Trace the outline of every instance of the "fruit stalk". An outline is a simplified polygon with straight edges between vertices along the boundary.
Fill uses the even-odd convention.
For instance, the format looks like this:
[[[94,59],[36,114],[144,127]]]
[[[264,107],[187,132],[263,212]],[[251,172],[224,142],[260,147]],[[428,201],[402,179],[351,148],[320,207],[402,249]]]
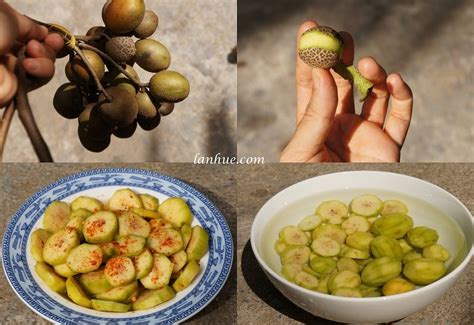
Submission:
[[[6,140],[13,117],[14,116],[15,108],[13,101],[8,104],[6,109],[0,121],[0,162],[2,161],[3,153]]]
[[[372,90],[374,85],[369,80],[365,79],[353,65],[348,66],[341,61],[332,69],[342,77],[347,80],[348,80],[356,86],[361,96],[360,98],[360,102],[363,102],[370,94]]]

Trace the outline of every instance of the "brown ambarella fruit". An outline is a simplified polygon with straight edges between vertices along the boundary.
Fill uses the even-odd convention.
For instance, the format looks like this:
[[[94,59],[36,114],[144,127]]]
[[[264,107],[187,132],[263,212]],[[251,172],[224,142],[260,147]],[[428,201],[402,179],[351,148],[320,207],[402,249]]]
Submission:
[[[161,103],[161,105],[159,109],[159,114],[160,112],[161,116],[165,116],[169,115],[174,111],[175,105],[174,103]]]
[[[105,33],[106,30],[105,27],[101,26],[95,26],[93,27],[92,27],[87,31],[86,36],[98,37],[99,36],[104,33]]]
[[[75,77],[72,68],[72,64],[70,61],[66,64],[65,69],[65,73],[68,80],[72,83],[78,83],[78,82]]]
[[[161,71],[153,76],[150,81],[150,90],[152,94],[156,98],[161,102],[174,103],[180,102],[187,98],[190,92],[190,85],[188,80],[181,74],[177,72],[173,71]]]
[[[54,96],[53,105],[58,113],[62,116],[67,119],[75,119],[80,115],[84,108],[84,102],[83,97],[79,88],[75,85],[71,83],[66,83],[59,87]]]
[[[89,138],[96,140],[103,140],[109,138],[112,132],[111,128],[107,124],[102,118],[100,113],[98,107],[97,103],[92,103],[87,105],[83,112],[80,115],[78,120],[81,128],[83,128]]]
[[[136,52],[135,43],[132,37],[122,36],[118,36],[112,38],[105,43],[105,52],[115,61],[119,63],[129,62],[134,59]]]
[[[110,103],[106,102],[104,94],[99,95],[99,110],[104,119],[110,126],[117,127],[125,127],[129,125],[137,118],[138,110],[138,104],[135,96],[125,89],[116,87],[111,87],[106,90],[112,99]]]
[[[129,138],[133,136],[137,128],[137,122],[136,120],[130,125],[125,127],[117,128],[113,131],[113,135],[117,137],[118,138],[125,139]]]
[[[86,130],[80,126],[78,128],[78,134],[81,144],[88,150],[92,152],[98,153],[103,151],[108,148],[111,142],[111,137],[106,138],[101,140],[97,140],[92,138],[88,136],[88,134]]]
[[[136,27],[134,31],[134,35],[138,38],[142,39],[146,39],[147,38],[154,34],[157,29],[159,24],[159,19],[155,12],[146,9],[144,17],[142,21],[138,27]]]
[[[155,99],[146,92],[139,92],[136,97],[137,99],[139,109],[138,116],[138,123],[143,130],[150,131],[154,129],[159,125],[161,120],[161,116],[158,110],[161,105]]]
[[[101,26],[94,26],[87,31],[86,36],[97,37],[99,37],[105,33],[106,31],[105,27]],[[87,42],[89,45],[93,46],[102,51],[105,51],[105,46],[106,38],[102,37],[97,39],[91,40]]]
[[[124,34],[132,31],[139,26],[143,19],[145,14],[145,5],[144,0],[110,0],[103,6],[102,17],[105,25],[112,33],[119,34]]]
[[[135,45],[136,49],[135,61],[140,67],[149,72],[158,72],[166,69],[170,66],[171,62],[171,56],[169,50],[161,43],[157,41],[150,39],[143,40],[137,41]]]
[[[93,84],[94,82],[93,76],[90,73],[86,65],[80,56],[76,55],[72,60],[72,69],[75,76],[81,83],[86,84]],[[90,64],[99,79],[99,80],[103,78],[105,73],[105,66],[103,61],[101,57],[96,53],[92,51],[88,50],[82,50],[83,54]]]
[[[124,74],[119,72],[118,70],[113,70],[115,71],[111,71],[109,76],[107,76],[111,79],[110,82],[109,82],[111,86],[122,88],[128,91],[133,95],[136,95],[136,90],[135,83],[131,80]],[[127,73],[134,77],[135,81],[140,81],[139,76],[135,69],[129,65],[127,65],[125,69]]]

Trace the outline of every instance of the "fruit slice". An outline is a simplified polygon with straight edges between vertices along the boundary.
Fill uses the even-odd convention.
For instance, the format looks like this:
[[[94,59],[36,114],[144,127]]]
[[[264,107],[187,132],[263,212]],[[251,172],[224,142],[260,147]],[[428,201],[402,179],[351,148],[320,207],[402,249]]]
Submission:
[[[349,235],[356,232],[365,232],[369,231],[370,227],[370,223],[368,222],[367,218],[356,215],[353,215],[345,220],[341,225],[341,228]]]
[[[34,259],[38,262],[44,262],[43,255],[43,250],[45,243],[47,240],[51,235],[51,233],[46,230],[42,229],[38,229],[33,232],[31,236],[30,251]]]
[[[183,250],[180,251],[174,254],[169,257],[170,260],[173,264],[173,273],[177,273],[186,265],[187,261],[187,255],[185,251]]]
[[[403,214],[407,214],[408,212],[408,207],[402,202],[398,200],[387,200],[383,202],[383,208],[381,212],[381,215],[385,215],[397,213]]]
[[[133,235],[142,237],[146,238],[150,233],[151,229],[149,223],[144,219],[140,216],[134,213],[130,212],[126,212],[119,215],[118,219],[119,225],[119,236],[129,235]]]
[[[87,308],[91,308],[92,304],[89,298],[82,287],[80,285],[75,279],[74,277],[69,277],[66,281],[66,288],[68,297],[75,303],[79,305]]]
[[[130,235],[126,235],[118,238],[114,245],[116,250],[119,255],[131,257],[132,256],[136,256],[143,252],[146,243],[146,239],[142,237]]]
[[[113,257],[108,260],[105,266],[104,273],[106,279],[109,284],[114,287],[123,286],[132,282],[135,278],[135,270],[134,265],[132,261],[129,257],[121,256],[116,256],[118,257]]]
[[[311,215],[306,217],[298,224],[298,225],[300,229],[304,231],[308,231],[312,230],[318,226],[322,221],[320,217],[316,215]]]
[[[116,287],[106,292],[99,294],[98,294],[94,297],[101,300],[103,300],[118,302],[125,302],[138,288],[138,283],[136,281],[124,286]]]
[[[360,272],[360,266],[352,259],[343,257],[338,260],[336,264],[338,271],[347,270],[358,273]]]
[[[148,238],[147,243],[149,248],[155,253],[160,253],[169,256],[178,252],[183,248],[183,242],[182,237],[180,232],[174,229],[159,229],[159,230],[152,232]]]
[[[98,200],[94,198],[85,196],[80,196],[78,197],[72,201],[71,205],[71,209],[74,210],[84,209],[89,211],[93,213],[100,211],[103,209],[103,204]]]
[[[200,226],[193,226],[191,238],[187,246],[186,251],[188,260],[199,260],[208,252],[209,246],[209,236],[205,230]]]
[[[80,244],[79,236],[75,230],[66,228],[55,233],[49,237],[45,243],[43,250],[43,258],[45,262],[51,265],[57,265],[66,263],[67,257],[72,249]]]
[[[132,208],[131,210],[138,215],[144,218],[149,218],[153,219],[160,218],[160,213],[156,211],[140,208]]]
[[[187,248],[189,242],[191,238],[192,232],[192,228],[188,225],[186,224],[181,227],[181,232],[183,240],[183,249]]]
[[[310,265],[311,269],[318,275],[319,278],[325,277],[323,276],[333,273],[336,269],[336,261],[329,257],[324,257],[318,256],[311,258]]]
[[[110,257],[117,255],[118,253],[115,246],[113,242],[110,242],[101,244],[97,245],[101,248],[103,255],[103,262],[107,261]]]
[[[173,225],[167,221],[161,218],[156,218],[158,219],[151,219],[149,222],[151,230],[151,232],[154,232],[160,229],[164,228],[169,229],[173,228]]]
[[[140,197],[142,201],[143,205],[144,208],[148,210],[155,211],[157,211],[159,206],[159,200],[153,196],[148,194],[140,194]]]
[[[173,289],[178,292],[183,290],[189,286],[199,273],[200,272],[200,268],[199,264],[195,260],[191,260],[184,268],[181,274],[175,281],[173,284]]]
[[[99,311],[114,312],[126,312],[130,311],[132,305],[119,303],[117,302],[103,300],[93,299],[91,301],[92,305],[92,308]]]
[[[374,239],[374,235],[368,232],[354,232],[347,236],[345,243],[348,246],[359,250],[368,251],[370,250],[370,242]]]
[[[325,257],[336,256],[340,253],[341,247],[341,246],[338,241],[335,240],[328,237],[321,237],[314,240],[313,241],[311,245],[312,250],[319,255]]]
[[[168,286],[162,287],[164,288],[153,290],[147,290],[140,295],[137,299],[132,305],[132,309],[137,311],[138,310],[144,310],[149,309],[170,300],[174,298],[175,294],[172,288]]]
[[[369,252],[364,250],[361,250],[353,248],[347,246],[343,246],[340,251],[339,256],[348,258],[357,259],[368,259],[370,256]]]
[[[166,200],[159,206],[158,211],[160,213],[161,217],[168,221],[176,227],[181,228],[184,224],[191,225],[193,218],[192,212],[186,202],[182,198],[176,197],[171,197]]]
[[[296,263],[301,265],[305,264],[309,261],[311,250],[306,246],[289,246],[282,252],[281,257],[282,264],[292,264]]]
[[[111,211],[127,211],[133,208],[143,208],[143,204],[139,196],[135,192],[130,189],[120,189],[115,192],[112,196],[109,202],[109,207]]]
[[[368,194],[362,195],[353,199],[350,204],[350,211],[358,215],[366,217],[370,217],[375,216],[379,214],[383,208],[383,202],[377,197],[373,195]]]
[[[308,239],[303,230],[296,226],[287,226],[280,231],[279,236],[279,237],[285,244],[290,245],[307,245],[309,240]]]
[[[79,278],[79,282],[84,289],[85,289],[87,293],[94,295],[109,291],[113,288],[105,278],[104,270],[98,270],[90,273],[82,274]]]
[[[326,224],[322,224],[314,229],[312,233],[312,238],[315,239],[322,237],[328,237],[337,241],[341,244],[343,244],[345,240],[347,235],[345,231],[340,228],[340,226],[336,225]]]
[[[277,254],[281,255],[283,251],[284,251],[287,246],[284,242],[279,239],[277,239],[274,244],[274,249],[277,253]]]
[[[56,292],[61,293],[66,293],[66,289],[65,280],[56,274],[52,268],[46,264],[41,262],[37,262],[35,266],[35,270],[38,275],[46,284],[50,289]]]
[[[69,220],[71,212],[69,205],[65,202],[55,201],[50,204],[45,211],[45,214],[43,220],[43,228],[49,232],[54,233],[64,228]]]
[[[360,290],[356,288],[353,288],[342,287],[335,289],[332,293],[332,295],[336,296],[349,297],[362,298],[363,296]]]
[[[77,273],[73,271],[69,268],[67,264],[61,264],[53,267],[55,272],[59,275],[63,277],[68,278],[73,276],[77,274]]]
[[[82,273],[86,273],[98,270],[102,262],[103,256],[102,249],[98,246],[85,243],[72,249],[70,253],[67,258],[67,265],[73,272]]]
[[[80,240],[83,240],[83,227],[84,223],[88,216],[82,215],[79,215],[72,217],[66,225],[66,228],[74,229],[78,233]],[[82,210],[82,209],[80,210],[85,211],[87,210]]]
[[[70,219],[72,219],[79,216],[80,217],[84,217],[84,219],[91,215],[93,212],[90,211],[82,208],[78,208],[80,209],[72,210],[71,213]]]
[[[325,223],[334,224],[341,224],[343,220],[348,214],[348,208],[343,202],[335,200],[330,200],[332,201],[327,201],[320,204],[315,213],[320,216]]]
[[[304,271],[301,271],[296,274],[294,278],[294,282],[298,285],[308,289],[313,290],[317,288],[319,284],[319,283],[318,279],[314,276]]]
[[[151,271],[147,275],[139,280],[146,289],[157,289],[165,286],[169,283],[173,269],[173,263],[164,255],[158,254],[153,255],[154,262],[153,260],[153,267]]]
[[[142,278],[150,272],[153,266],[153,256],[149,250],[145,249],[141,254],[132,258],[132,260],[134,263],[136,274],[135,278],[137,279],[141,279]]]
[[[281,273],[287,280],[293,282],[294,280],[294,278],[297,273],[302,271],[302,266],[303,265],[294,263],[295,264],[286,264],[282,265]]]
[[[118,230],[118,222],[116,217],[113,213],[105,211],[101,211],[93,214],[85,220],[83,227],[83,232],[85,240],[89,243],[96,244],[100,244],[112,241],[116,234]]]

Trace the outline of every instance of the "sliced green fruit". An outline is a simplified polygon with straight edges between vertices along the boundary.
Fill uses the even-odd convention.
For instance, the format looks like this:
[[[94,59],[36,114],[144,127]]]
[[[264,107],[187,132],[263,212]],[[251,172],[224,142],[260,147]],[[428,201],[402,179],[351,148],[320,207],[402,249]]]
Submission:
[[[395,213],[406,214],[408,213],[408,207],[402,202],[398,200],[387,200],[383,202],[383,208],[381,212],[382,216]]]
[[[359,260],[368,259],[370,256],[369,252],[364,250],[364,251],[349,247],[344,245],[341,249],[339,256],[342,257],[350,258]]]
[[[68,278],[73,276],[77,274],[77,272],[72,271],[68,266],[67,264],[61,264],[53,267],[55,272],[59,275],[65,278]]]
[[[55,201],[50,204],[45,211],[43,219],[43,228],[49,232],[54,233],[64,228],[69,220],[71,214],[71,210],[68,204],[64,202],[59,201]]]
[[[126,235],[118,238],[115,243],[115,248],[119,255],[131,257],[132,256],[136,256],[142,253],[145,247],[146,239],[142,237],[131,235]]]
[[[298,285],[305,288],[312,290],[318,289],[319,283],[318,279],[314,276],[304,271],[301,271],[296,274],[294,278],[294,282]]]
[[[83,227],[83,232],[85,240],[89,243],[94,244],[100,244],[109,242],[113,240],[118,231],[118,222],[116,216],[111,212],[105,211],[101,211],[95,213],[87,218],[84,222]]]
[[[84,223],[87,218],[87,216],[83,215],[77,215],[73,217],[71,215],[71,218],[66,225],[66,228],[70,228],[76,230],[77,234],[78,233],[80,240],[82,240],[84,239],[83,234],[83,227]],[[83,210],[81,211],[85,211],[87,210]]]
[[[108,242],[106,243],[101,244],[97,245],[101,248],[103,255],[103,262],[106,262],[109,258],[118,254],[117,250],[113,242]]]
[[[93,213],[100,211],[103,209],[103,203],[98,200],[94,198],[85,196],[80,196],[73,200],[71,204],[71,208],[74,212],[74,210],[84,209],[89,211]]]
[[[83,208],[79,208],[75,210],[72,210],[71,212],[70,219],[72,219],[76,217],[83,217],[84,219],[91,215],[93,212],[90,211]]]
[[[326,224],[322,224],[314,229],[312,233],[312,236],[313,240],[322,237],[328,237],[337,241],[342,245],[345,241],[347,235],[345,231],[340,228],[340,226],[336,225]]]
[[[161,218],[156,218],[158,219],[152,219],[149,221],[151,232],[154,232],[160,229],[164,229],[162,228],[168,229],[172,229],[173,227],[173,225],[167,221]]]
[[[128,284],[132,282],[135,278],[135,269],[134,265],[132,261],[129,257],[121,256],[117,256],[109,259],[105,265],[104,274],[107,281],[110,285],[114,287],[123,286]]]
[[[115,192],[112,196],[109,202],[109,209],[113,211],[127,211],[133,208],[143,208],[143,204],[140,198],[140,196],[130,189],[120,189]]]
[[[119,229],[119,236],[130,235],[140,236],[145,238],[149,236],[151,228],[148,222],[139,215],[132,212],[126,212],[118,215]]]
[[[288,247],[282,240],[278,239],[277,239],[274,244],[274,250],[275,250],[277,254],[281,255],[284,250]]]
[[[343,257],[339,259],[338,259],[336,263],[338,271],[347,270],[357,273],[361,272],[360,271],[360,266],[356,263],[354,259]]]
[[[105,278],[104,270],[95,271],[81,275],[78,280],[81,285],[86,291],[88,293],[94,295],[106,292],[113,288]]]
[[[189,286],[197,275],[198,275],[200,271],[200,267],[198,263],[194,260],[191,260],[184,268],[181,274],[175,281],[173,284],[173,289],[178,292],[183,290]]]
[[[43,250],[43,258],[45,262],[51,265],[57,265],[66,263],[67,257],[72,249],[80,244],[79,236],[75,230],[66,228],[67,229],[60,230],[49,237],[46,241]]]
[[[67,258],[66,262],[68,267],[74,272],[81,273],[86,273],[98,270],[102,262],[103,256],[102,249],[97,245],[93,245],[84,243],[72,249],[70,253]]]
[[[112,312],[122,312],[122,313],[130,311],[132,305],[128,304],[124,304],[116,302],[103,300],[93,299],[91,300],[92,306],[92,308],[99,311]]]
[[[152,257],[154,258],[152,270],[145,276],[139,280],[146,289],[157,289],[165,286],[169,284],[172,272],[173,272],[173,263],[164,255],[156,254]]]
[[[159,253],[164,254],[168,256],[175,254],[183,248],[183,242],[181,234],[178,230],[172,229],[167,229],[163,228],[156,231],[152,232],[148,238],[147,243],[149,248],[155,253]]]
[[[147,218],[156,219],[161,217],[160,213],[156,211],[140,208],[132,208],[131,211],[144,218]]]
[[[354,215],[343,221],[342,225],[341,223],[341,228],[349,235],[356,232],[365,232],[369,231],[370,227],[370,223],[368,222],[367,218],[355,215]]]
[[[362,195],[353,199],[350,204],[350,211],[358,215],[366,217],[370,217],[378,215],[382,211],[383,207],[383,202],[377,197],[373,195],[368,194]]]
[[[297,273],[302,271],[302,264],[292,263],[294,264],[286,264],[282,265],[281,273],[286,279],[292,282],[294,281],[294,278]]]
[[[61,293],[66,293],[66,289],[65,280],[61,277],[57,275],[51,267],[46,264],[41,262],[37,262],[35,266],[35,270],[38,275],[46,284],[50,289],[56,292]]]
[[[320,204],[316,210],[316,214],[320,216],[325,223],[332,224],[341,224],[348,213],[348,208],[343,202],[335,200],[330,200],[332,201],[327,201]]]
[[[71,276],[67,279],[65,283],[68,297],[75,303],[79,305],[87,308],[91,308],[91,305],[92,307],[91,301],[84,290],[80,285],[75,279],[75,278]]]
[[[140,197],[143,203],[143,207],[148,210],[155,211],[157,211],[159,206],[159,199],[154,197],[154,196],[147,194],[140,194]]]
[[[151,270],[153,266],[153,256],[149,250],[148,249],[144,249],[142,253],[139,255],[132,258],[132,260],[134,263],[136,274],[135,278],[140,279],[147,275]]]
[[[173,264],[173,273],[177,273],[186,265],[187,261],[187,255],[185,251],[183,250],[180,251],[174,254],[169,257],[170,260]]]
[[[43,255],[43,249],[45,244],[47,240],[51,235],[52,234],[48,231],[43,229],[36,229],[31,235],[30,251],[34,259],[38,262],[44,262]]]
[[[183,249],[186,249],[191,238],[192,232],[192,228],[188,225],[186,224],[181,227],[181,232],[183,240]]]
[[[95,298],[102,300],[112,301],[116,302],[120,302],[124,303],[138,288],[138,284],[136,280],[128,285],[116,287],[106,292],[99,294],[96,295]]]
[[[279,234],[279,238],[287,245],[307,245],[309,241],[303,230],[296,226],[287,226],[281,230]]]
[[[354,232],[347,236],[345,243],[348,246],[359,250],[368,251],[370,250],[370,245],[371,241],[375,238],[371,233],[367,232]]]
[[[322,220],[320,219],[322,218],[317,215],[312,215],[305,217],[298,225],[299,228],[304,231],[310,231],[317,227],[317,226],[321,224]]]
[[[168,221],[178,228],[182,227],[184,224],[191,225],[193,218],[191,210],[187,204],[182,198],[176,197],[171,197],[166,200],[159,205],[158,211],[162,218]]]
[[[320,278],[332,273],[336,270],[337,262],[333,259],[329,257],[325,257],[318,256],[311,258],[310,263],[311,268],[318,276]]]
[[[337,241],[328,237],[320,237],[312,241],[311,247],[314,252],[321,256],[327,257],[332,256],[336,256],[340,253],[341,247],[340,243]]]
[[[170,300],[174,298],[175,294],[172,288],[168,286],[162,287],[164,288],[153,290],[147,290],[142,293],[132,305],[132,309],[136,311],[149,309]]]
[[[194,260],[198,261],[208,252],[209,248],[209,236],[205,230],[200,226],[193,226],[192,231],[191,238],[186,248],[186,253],[189,260]]]
[[[282,264],[291,264],[295,263],[303,265],[304,264],[308,263],[311,251],[308,246],[289,246],[282,252],[281,257]]]
[[[359,274],[355,272],[347,270],[343,270],[335,273],[331,275],[328,281],[328,286],[329,292],[333,293],[337,289],[344,287],[349,288],[357,288],[361,283],[361,278]]]

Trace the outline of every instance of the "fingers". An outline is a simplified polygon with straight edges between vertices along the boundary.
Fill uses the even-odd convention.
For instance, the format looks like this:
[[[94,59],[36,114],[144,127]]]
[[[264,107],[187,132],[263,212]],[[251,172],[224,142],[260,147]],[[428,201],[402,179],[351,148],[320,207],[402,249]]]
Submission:
[[[7,66],[4,60],[0,60],[0,108],[5,107],[15,94],[17,90],[17,81],[16,77],[12,71]]]
[[[32,76],[41,79],[51,79],[54,74],[55,69],[53,61],[47,58],[28,58],[23,61],[23,66],[26,72]]]
[[[27,45],[26,53],[28,57],[33,58],[46,58],[55,61],[55,53],[52,49],[45,45],[35,40],[31,40]]]
[[[13,46],[17,38],[18,34],[18,22],[15,15],[12,12],[11,8],[3,2],[0,1],[0,56],[7,54]]]
[[[281,158],[281,162],[303,162],[308,161],[323,150],[325,142],[331,128],[338,100],[337,95],[337,88],[333,78],[328,70],[320,69],[313,69],[312,75],[313,77],[313,92],[308,105],[302,118],[298,125],[294,135],[290,142],[283,152]]]
[[[312,94],[313,85],[312,72],[312,68],[304,63],[299,57],[298,53],[299,45],[300,40],[303,33],[308,30],[318,25],[315,21],[308,21],[301,25],[298,31],[297,38],[297,50],[296,67],[297,107],[296,120],[298,124],[303,116]]]
[[[56,56],[64,47],[64,41],[62,37],[58,34],[56,33],[52,33],[47,36],[44,42],[44,44],[54,51],[55,55]]]
[[[409,129],[412,114],[413,104],[413,97],[412,92],[408,85],[403,80],[399,74],[391,74],[387,79],[387,86],[392,98],[391,108],[385,127],[385,132],[401,147],[402,147]]]
[[[360,72],[363,76],[374,84],[374,86],[371,93],[364,103],[363,105],[361,114],[362,118],[375,123],[382,127],[385,119],[388,107],[389,95],[386,84],[387,75],[384,69],[378,64],[374,58],[368,57],[359,61],[358,68]]]
[[[336,83],[338,92],[338,97],[339,99],[336,111],[336,115],[343,113],[354,113],[354,106],[353,91],[351,83],[340,76],[340,75],[333,71],[331,71]],[[349,33],[345,32],[339,32],[342,38],[344,43],[344,51],[341,58],[343,62],[347,65],[352,65],[354,58],[354,41],[352,37]]]

